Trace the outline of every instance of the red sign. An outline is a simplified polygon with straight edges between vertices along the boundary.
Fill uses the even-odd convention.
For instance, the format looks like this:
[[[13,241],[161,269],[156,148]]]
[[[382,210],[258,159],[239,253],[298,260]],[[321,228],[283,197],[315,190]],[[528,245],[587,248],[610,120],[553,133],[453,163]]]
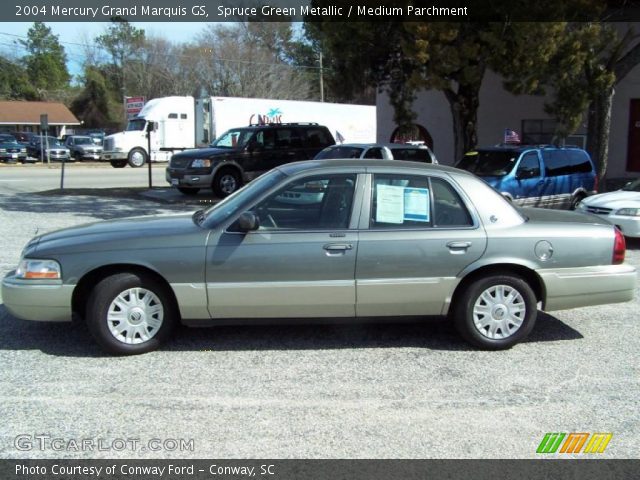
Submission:
[[[145,97],[125,97],[125,107],[127,118],[129,119],[133,117],[139,113],[143,107],[145,103]]]

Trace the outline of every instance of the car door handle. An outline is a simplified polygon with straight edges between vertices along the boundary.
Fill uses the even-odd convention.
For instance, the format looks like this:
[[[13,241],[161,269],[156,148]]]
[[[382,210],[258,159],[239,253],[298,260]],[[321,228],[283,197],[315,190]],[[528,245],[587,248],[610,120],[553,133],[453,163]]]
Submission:
[[[345,244],[339,243],[333,244],[326,244],[322,247],[327,253],[327,255],[333,255],[344,254],[346,251],[354,249],[352,244]]]
[[[472,244],[471,242],[459,241],[453,241],[446,244],[449,249],[452,253],[464,253]]]

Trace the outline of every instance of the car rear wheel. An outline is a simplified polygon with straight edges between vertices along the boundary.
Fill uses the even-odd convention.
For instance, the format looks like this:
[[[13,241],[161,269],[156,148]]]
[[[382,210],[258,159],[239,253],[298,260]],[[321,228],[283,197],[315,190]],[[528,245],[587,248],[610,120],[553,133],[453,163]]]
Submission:
[[[134,148],[129,152],[128,159],[128,163],[131,167],[136,168],[141,167],[148,161],[147,154],[143,149],[139,148]]]
[[[584,195],[576,195],[576,196],[572,198],[569,208],[571,210],[576,210],[580,202],[585,198]]]
[[[454,321],[456,327],[465,340],[478,347],[489,350],[507,349],[524,339],[530,332],[534,326],[537,314],[537,304],[535,294],[525,280],[517,276],[505,275],[495,275],[476,280],[466,287],[461,296],[457,298],[453,311]]]
[[[120,355],[129,355],[145,353],[156,349],[170,336],[179,316],[178,310],[173,297],[168,287],[147,275],[135,273],[120,273],[105,278],[98,283],[91,292],[87,304],[86,319],[89,330],[100,346],[110,353]]]
[[[111,166],[115,168],[123,168],[127,165],[127,161],[125,160],[114,160],[110,161]]]
[[[228,169],[222,170],[217,173],[214,178],[212,187],[215,194],[218,198],[223,198],[235,192],[241,185],[239,174],[235,170]]]
[[[178,192],[179,190],[182,194],[189,195],[196,195],[200,190],[199,188],[179,187],[178,188]]]

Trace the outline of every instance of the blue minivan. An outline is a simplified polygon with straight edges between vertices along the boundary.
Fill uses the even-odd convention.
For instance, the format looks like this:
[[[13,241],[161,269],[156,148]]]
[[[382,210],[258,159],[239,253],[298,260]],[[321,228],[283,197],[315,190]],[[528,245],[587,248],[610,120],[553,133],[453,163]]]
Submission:
[[[588,153],[582,149],[574,147],[539,146],[525,145],[505,145],[501,146],[479,148],[467,153],[455,167],[469,171],[480,177],[516,205],[552,208],[567,208],[574,209],[583,198],[597,192],[597,177],[594,165]]]

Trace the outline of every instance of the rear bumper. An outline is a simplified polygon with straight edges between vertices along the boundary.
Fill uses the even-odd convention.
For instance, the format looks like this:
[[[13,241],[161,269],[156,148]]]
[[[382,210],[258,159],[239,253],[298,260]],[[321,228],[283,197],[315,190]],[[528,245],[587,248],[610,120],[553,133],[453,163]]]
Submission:
[[[9,312],[15,317],[26,320],[56,322],[72,321],[72,316],[71,302],[74,285],[65,285],[61,282],[51,281],[38,281],[17,279],[12,271],[2,280],[2,301]]]
[[[547,311],[558,310],[604,304],[627,302],[634,298],[638,277],[635,267],[624,265],[592,266],[588,267],[538,270],[537,272],[543,281],[546,293],[542,308]]]

